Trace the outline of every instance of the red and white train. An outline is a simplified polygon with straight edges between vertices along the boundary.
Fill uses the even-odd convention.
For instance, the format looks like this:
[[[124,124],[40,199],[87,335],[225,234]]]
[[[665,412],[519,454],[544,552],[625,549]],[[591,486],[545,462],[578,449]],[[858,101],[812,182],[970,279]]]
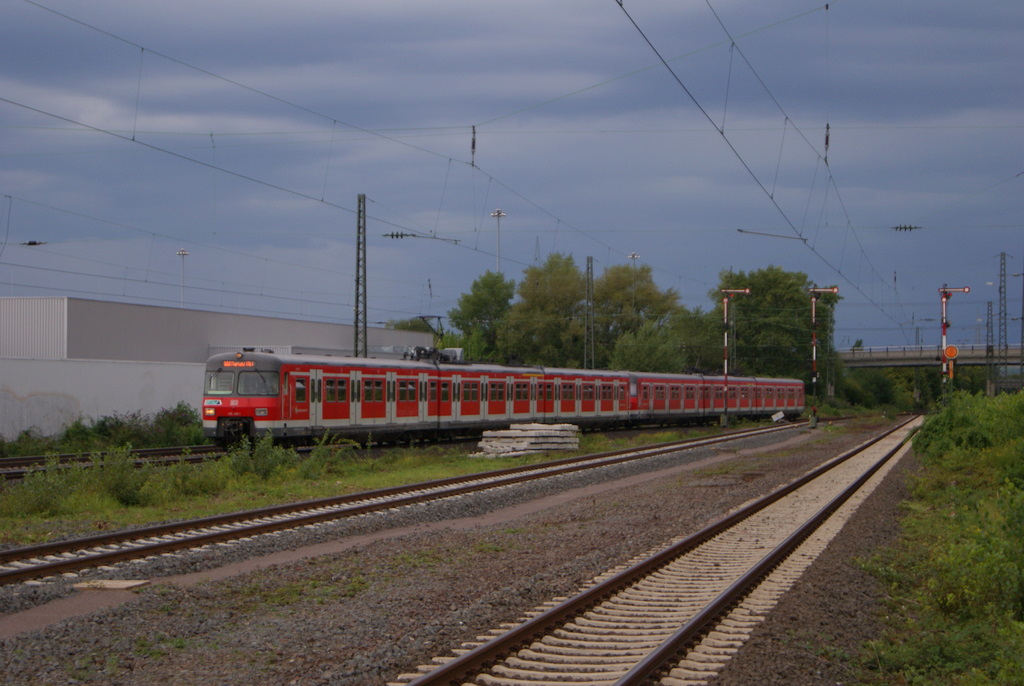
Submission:
[[[781,412],[791,419],[804,411],[804,386],[801,380],[690,374],[668,374],[566,369],[531,366],[451,363],[432,360],[387,360],[247,351],[214,355],[207,361],[202,416],[205,436],[224,445],[244,437],[257,438],[269,433],[281,441],[305,442],[328,433],[361,441],[451,436],[524,422],[572,423],[586,427],[693,423],[712,421],[725,414],[731,417],[766,417]]]

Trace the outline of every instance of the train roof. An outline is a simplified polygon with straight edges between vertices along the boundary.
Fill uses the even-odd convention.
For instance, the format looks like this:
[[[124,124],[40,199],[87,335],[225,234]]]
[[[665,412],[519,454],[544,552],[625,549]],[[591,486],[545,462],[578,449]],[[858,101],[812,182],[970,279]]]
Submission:
[[[261,369],[278,368],[283,365],[340,365],[365,368],[386,367],[423,370],[428,369],[442,369],[448,371],[515,373],[564,376],[583,374],[590,376],[615,379],[634,378],[669,381],[677,381],[681,378],[697,380],[724,381],[724,376],[695,373],[681,374],[603,370],[584,370],[569,368],[534,366],[514,366],[486,363],[443,362],[432,359],[385,359],[288,353],[280,354],[269,351],[244,351],[215,354],[207,360],[207,369],[223,368],[225,361],[249,361]],[[729,375],[729,379],[733,384],[766,382],[803,385],[800,379],[738,376]]]

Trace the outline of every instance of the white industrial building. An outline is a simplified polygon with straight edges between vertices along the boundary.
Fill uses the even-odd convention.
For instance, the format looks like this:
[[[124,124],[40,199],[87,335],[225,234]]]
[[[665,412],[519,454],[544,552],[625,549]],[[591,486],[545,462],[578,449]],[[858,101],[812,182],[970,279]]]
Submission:
[[[212,354],[252,347],[284,353],[293,352],[352,355],[354,326],[62,297],[0,297],[0,436],[11,441],[23,431],[31,429],[43,435],[53,435],[78,418],[93,420],[106,416],[136,412],[152,414],[184,401],[198,409],[201,400],[205,360]],[[399,357],[410,347],[432,345],[431,334],[377,328],[367,329],[367,347],[371,357]]]

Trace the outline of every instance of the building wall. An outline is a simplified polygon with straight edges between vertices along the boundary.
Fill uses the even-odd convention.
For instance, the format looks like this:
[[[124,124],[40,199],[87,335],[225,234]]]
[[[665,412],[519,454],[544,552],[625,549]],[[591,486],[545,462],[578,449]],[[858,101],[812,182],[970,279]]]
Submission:
[[[351,354],[353,345],[353,327],[349,325],[273,318],[172,308],[75,299],[69,299],[67,318],[67,357],[71,359],[111,359],[184,362],[204,362],[214,350],[241,346],[317,350],[339,354]],[[429,334],[374,328],[367,331],[367,344],[370,350],[390,346],[430,346],[432,341]]]
[[[39,298],[20,298],[2,297],[0,301],[0,358],[17,359],[64,359],[67,355],[67,309],[68,299],[59,297]]]
[[[174,407],[183,400],[198,410],[203,388],[204,364],[97,360],[14,360],[0,359],[0,435],[6,440],[14,440],[23,431],[32,430],[42,435],[54,435],[78,418],[91,422],[104,416],[122,415],[134,412],[151,414]]]
[[[150,414],[176,406],[181,400],[197,408],[201,398],[205,361],[212,353],[249,347],[343,355],[352,353],[353,326],[69,298],[0,298],[0,435],[9,441],[30,428],[44,435],[56,434],[78,417],[90,422],[102,417],[135,412]],[[432,345],[429,334],[374,328],[367,331],[367,343],[371,356],[398,357],[406,347]]]

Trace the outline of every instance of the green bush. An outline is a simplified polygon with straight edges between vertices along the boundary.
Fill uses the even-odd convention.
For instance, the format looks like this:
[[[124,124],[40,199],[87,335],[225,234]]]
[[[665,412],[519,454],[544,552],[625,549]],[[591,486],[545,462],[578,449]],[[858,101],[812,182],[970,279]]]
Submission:
[[[86,454],[131,445],[140,448],[200,445],[208,442],[203,435],[201,419],[197,411],[186,403],[180,402],[174,408],[162,410],[151,416],[136,412],[103,417],[90,424],[85,418],[78,418],[55,436],[41,436],[36,430],[28,430],[21,433],[15,441],[0,440],[0,455],[15,456],[58,454]]]
[[[235,446],[227,457],[232,470],[239,475],[252,474],[263,480],[268,480],[276,471],[298,464],[299,459],[294,450],[275,444],[269,433],[257,440],[255,444],[250,444],[248,440],[244,440]]]
[[[873,644],[877,662],[867,667],[881,669],[887,683],[930,684],[989,684],[1024,683],[1024,490],[1024,395],[1005,395],[992,398],[958,393],[941,411],[929,418],[913,442],[923,466],[913,485],[913,498],[908,503],[900,545],[879,563],[875,573],[889,585],[894,607],[887,637]]]
[[[78,466],[61,466],[55,458],[47,462],[45,469],[29,472],[21,482],[0,482],[0,512],[5,516],[34,516],[39,515],[52,517],[67,514],[69,510],[69,499],[74,489],[73,485],[80,480],[83,469]]]

